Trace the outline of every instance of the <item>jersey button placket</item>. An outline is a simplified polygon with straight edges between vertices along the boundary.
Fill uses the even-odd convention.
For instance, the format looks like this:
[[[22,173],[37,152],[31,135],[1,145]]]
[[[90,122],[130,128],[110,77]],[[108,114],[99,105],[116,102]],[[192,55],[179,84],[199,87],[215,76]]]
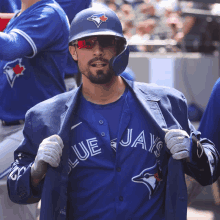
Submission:
[[[104,124],[104,121],[103,120],[99,120],[99,124],[102,125]],[[104,137],[105,136],[105,132],[101,132],[101,136]]]
[[[104,131],[103,133],[102,131],[101,136],[104,137],[105,135]]]
[[[116,172],[121,172],[121,168],[119,167],[118,166],[116,170],[118,171]]]

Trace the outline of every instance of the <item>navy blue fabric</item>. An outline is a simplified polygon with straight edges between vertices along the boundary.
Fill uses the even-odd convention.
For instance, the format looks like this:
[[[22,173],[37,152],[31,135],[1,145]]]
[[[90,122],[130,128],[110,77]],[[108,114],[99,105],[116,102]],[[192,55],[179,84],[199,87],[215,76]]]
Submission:
[[[31,46],[24,37],[23,37],[17,33],[13,33],[8,34],[0,32],[0,51],[1,51],[0,55],[0,59],[6,61],[10,61],[15,59],[19,57],[22,57],[30,55],[33,53],[33,50]],[[11,53],[9,53],[9,50],[11,50]],[[5,49],[8,48],[7,50]]]
[[[130,219],[165,219],[165,195],[166,179],[161,177],[166,175],[169,156],[166,152],[164,145],[154,127],[150,125],[146,116],[142,108],[130,90],[123,102],[123,97],[116,102],[103,107],[88,103],[84,98],[80,101],[73,122],[74,127],[71,133],[71,145],[69,163],[68,202],[67,207],[67,219]],[[117,131],[120,123],[120,132],[114,133],[114,138],[109,136],[110,120],[114,122],[116,118],[118,121],[113,126]],[[145,169],[145,176],[138,180],[131,180],[140,174]],[[161,181],[156,181],[154,176],[160,172]],[[109,112],[109,107],[112,107],[113,113]],[[119,199],[123,195],[123,202]],[[119,107],[116,112],[115,106]],[[117,106],[122,102],[122,106]],[[123,112],[120,111],[123,106]],[[116,114],[120,116],[115,118]]]
[[[135,80],[135,75],[133,71],[131,71],[133,70],[127,67],[121,75],[123,77],[126,79],[133,81]]]
[[[108,124],[110,136],[111,140],[115,138],[117,138],[118,128],[121,116],[121,114],[125,99],[126,95],[127,95],[128,89],[126,89],[122,96],[121,95],[120,99],[115,102],[105,105],[97,105],[90,102],[89,104],[92,105],[96,112],[97,113],[101,114],[107,122]]]
[[[57,4],[58,2],[61,7],[62,7],[66,14],[69,20],[70,24],[71,24],[72,21],[76,14],[82,10],[87,8],[91,6],[91,4],[92,0],[85,0],[81,1],[75,0],[56,0]]]
[[[28,109],[40,102],[66,91],[64,81],[64,70],[66,66],[68,50],[68,46],[69,24],[66,16],[59,4],[52,0],[41,0],[22,12],[20,16],[12,18],[4,31],[0,36],[4,49],[0,49],[0,57],[4,56],[11,60],[1,60],[0,65],[0,119],[9,122],[24,119]],[[10,36],[14,34],[21,36],[15,39],[15,43],[5,47],[4,40],[7,42],[9,41],[1,36],[6,35]],[[24,48],[27,48],[27,42],[32,49],[30,54],[29,48],[26,53],[22,50],[18,51],[22,46],[20,37],[26,40],[24,44]],[[19,47],[12,48],[15,44]]]
[[[216,82],[213,88],[209,101],[207,105],[199,126],[198,130],[201,132],[201,136],[204,137],[206,137],[212,141],[220,154],[220,100],[220,77]]]
[[[72,165],[69,161],[73,144],[73,137],[81,125],[88,129],[83,121],[76,121],[77,108],[81,91],[81,87],[69,92],[61,94],[39,104],[28,111],[25,121],[24,134],[24,140],[15,152],[15,161],[12,165],[12,171],[7,180],[9,196],[12,201],[21,204],[25,204],[35,202],[41,200],[41,220],[67,219],[68,177],[69,172],[75,172],[91,161],[91,166],[95,169],[81,169],[82,172],[78,172],[76,178],[82,178],[85,174],[96,176],[100,173],[95,172],[99,167],[99,160],[97,158],[103,155],[100,153],[86,159],[88,160],[78,160],[78,165],[76,159]],[[163,178],[166,182],[165,199],[165,220],[186,220],[187,202],[186,183],[185,185],[184,172],[193,177],[202,185],[207,185],[213,183],[217,178],[218,153],[211,142],[206,139],[200,139],[200,132],[196,131],[187,118],[187,106],[186,101],[183,95],[175,89],[148,84],[126,81],[134,96],[135,101],[141,106],[142,110],[150,129],[153,129],[155,137],[159,137],[163,144],[165,133],[162,128],[172,129],[177,128],[185,130],[188,134],[196,136],[204,148],[202,156],[198,158],[196,146],[192,145],[190,151],[191,157],[190,162],[174,160],[171,156],[167,164],[165,153],[161,153],[161,162],[160,167],[164,170],[163,163],[167,166],[168,174]],[[129,128],[129,123],[132,118],[128,110],[123,109],[122,121],[120,121],[117,144],[116,160],[113,168],[111,161],[115,156],[109,145],[110,136],[103,136],[98,132],[96,135],[105,142],[105,146],[101,147],[96,147],[94,142],[89,142],[93,150],[93,154],[98,153],[100,149],[106,152],[106,166],[103,172],[109,172],[109,169],[114,169],[115,175],[112,190],[105,193],[114,193],[116,205],[114,214],[118,216],[114,219],[123,219],[124,214],[126,215],[127,219],[142,219],[135,217],[140,213],[128,211],[134,206],[131,196],[132,192],[127,192],[128,188],[126,183],[122,184],[121,175],[130,181],[127,185],[131,184],[129,173],[122,164],[127,163],[128,168],[132,166],[131,160],[135,161],[133,168],[138,175],[147,162],[143,160],[145,149],[142,149],[143,144],[143,138],[138,139],[142,144],[139,144],[135,147],[122,147],[119,145],[126,145],[126,129]],[[36,189],[30,188],[30,169],[35,157],[40,143],[45,138],[53,134],[59,134],[64,143],[64,147],[60,165],[56,168],[48,167],[47,176]],[[84,206],[80,206],[80,202],[84,194],[90,193],[86,189],[90,184],[94,194],[105,192],[105,178],[102,183],[92,182],[86,183],[86,185],[81,184],[76,181],[76,185],[75,192],[79,189],[82,194],[79,200],[79,207],[78,214]],[[89,123],[90,128],[95,128],[100,124],[92,114],[86,113],[91,123]],[[152,153],[156,156],[161,145],[156,145]],[[137,158],[133,158],[133,151],[138,152],[141,159]],[[138,183],[132,183],[141,189],[146,184]],[[97,183],[99,188],[103,183],[102,191],[96,191]],[[153,155],[149,161],[149,163],[157,161]],[[85,205],[89,204],[99,202],[91,199]],[[149,140],[146,139],[146,147],[149,152]],[[121,172],[115,168],[121,167]],[[82,147],[85,140],[81,140]],[[130,165],[126,158],[130,158]],[[83,122],[75,127],[76,123]],[[88,209],[83,214],[87,215]],[[89,139],[97,137],[89,136]],[[137,193],[141,196],[138,188]],[[131,108],[129,102],[127,107]],[[141,213],[143,208],[139,207]],[[140,131],[136,131],[136,136]],[[127,208],[128,215],[125,214]],[[143,122],[141,126],[146,125]],[[90,150],[86,150],[91,154]],[[158,191],[155,191],[155,196]],[[72,168],[70,171],[70,164]]]
[[[12,13],[16,12],[16,11],[21,9],[21,0],[1,0],[0,3],[0,13]]]

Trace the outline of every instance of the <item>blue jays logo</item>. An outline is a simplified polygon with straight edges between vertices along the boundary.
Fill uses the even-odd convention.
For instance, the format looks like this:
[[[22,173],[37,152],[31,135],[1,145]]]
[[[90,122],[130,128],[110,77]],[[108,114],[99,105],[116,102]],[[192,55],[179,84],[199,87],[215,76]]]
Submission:
[[[92,21],[96,24],[97,28],[99,28],[102,23],[107,21],[108,20],[108,16],[107,18],[104,13],[99,13],[101,14],[95,14],[88,18],[87,19],[87,20]]]
[[[148,188],[149,192],[149,200],[158,187],[160,183],[161,180],[162,182],[162,173],[160,168],[159,167],[158,162],[155,162],[157,163],[153,166],[149,168],[145,169],[138,175],[133,177],[132,180],[133,182],[138,183],[143,183]]]
[[[116,152],[117,142],[117,138],[114,138],[116,139],[111,140],[110,144],[112,149]]]
[[[17,59],[11,62],[6,63],[6,64],[3,68],[3,73],[6,74],[8,81],[11,87],[12,88],[14,84],[16,78],[21,76],[21,74],[22,76],[25,69],[25,67],[21,64],[22,60],[21,58],[19,59]]]

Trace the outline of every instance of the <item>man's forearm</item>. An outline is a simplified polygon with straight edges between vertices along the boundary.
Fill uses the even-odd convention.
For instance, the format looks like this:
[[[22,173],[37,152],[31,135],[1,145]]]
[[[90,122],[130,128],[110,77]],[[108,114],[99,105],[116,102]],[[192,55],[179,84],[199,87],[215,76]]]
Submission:
[[[0,20],[3,19],[10,19],[16,14],[14,13],[0,13]]]
[[[22,57],[31,55],[33,52],[32,48],[25,38],[18,34],[12,31],[11,32],[7,34],[7,33],[0,32],[0,60],[9,60],[7,61],[13,60],[19,57]],[[10,51],[9,49],[10,47]]]
[[[43,180],[46,174],[44,174],[42,175],[34,170],[34,163],[31,168],[31,184],[35,187],[37,187],[41,181],[42,180]]]

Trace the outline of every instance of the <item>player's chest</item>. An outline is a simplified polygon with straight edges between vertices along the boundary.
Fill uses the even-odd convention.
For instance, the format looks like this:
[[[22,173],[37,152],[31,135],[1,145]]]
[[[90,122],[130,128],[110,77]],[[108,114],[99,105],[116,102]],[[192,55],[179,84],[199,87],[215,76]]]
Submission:
[[[110,136],[109,126],[107,121],[97,118],[96,122],[87,122],[83,120],[76,120],[71,128],[70,147],[70,164],[75,168],[76,166],[89,167],[105,167],[107,166],[113,168],[117,162],[128,164],[132,161],[136,161],[140,160],[145,161],[153,161],[160,160],[166,152],[165,149],[165,145],[164,141],[154,127],[154,126],[148,124],[146,119],[139,120],[132,118],[120,122],[118,133],[113,137]]]

